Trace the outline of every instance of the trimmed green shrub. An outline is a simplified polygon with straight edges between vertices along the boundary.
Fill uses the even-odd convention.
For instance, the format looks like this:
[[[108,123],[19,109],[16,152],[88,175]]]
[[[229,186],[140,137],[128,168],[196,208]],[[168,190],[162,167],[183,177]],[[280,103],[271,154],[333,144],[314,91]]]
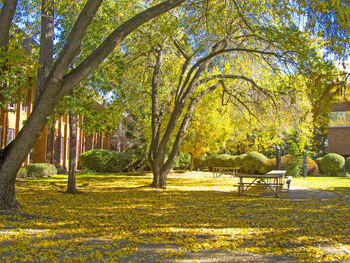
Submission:
[[[346,172],[350,173],[350,157],[348,157],[344,160],[346,161],[345,166],[346,164]]]
[[[214,167],[231,167],[235,166],[235,160],[236,158],[237,157],[226,154],[222,154],[220,155],[216,155],[209,158],[205,161],[205,165],[210,169],[211,169]]]
[[[81,154],[79,158],[81,166],[85,169],[92,170],[98,172],[120,172],[127,171],[129,167],[130,167],[138,160],[137,156],[129,153],[123,152],[119,152],[111,150],[98,149],[94,149]]]
[[[52,176],[57,174],[57,170],[55,166],[56,165],[45,163],[37,163],[33,164],[28,164],[21,167],[17,175],[18,177],[25,178],[25,177],[36,178]]]
[[[276,170],[276,158],[272,158],[274,159],[269,159],[265,162],[265,166],[267,171]],[[281,168],[284,169],[283,166],[283,164]],[[281,161],[282,163],[282,160]]]
[[[263,154],[256,152],[252,152],[247,154],[247,155],[243,157],[241,168],[242,171],[251,174],[263,174],[267,172],[267,168],[266,164],[268,159]]]
[[[319,169],[320,173],[323,173],[321,166],[321,161],[322,157],[318,158],[315,160],[315,161]]]
[[[174,170],[184,170],[189,168],[190,163],[191,159],[191,155],[187,153],[179,153],[179,155],[177,157],[173,167]]]
[[[343,174],[343,169],[345,162],[345,161],[344,157],[338,154],[332,153],[328,153],[330,154],[327,154],[319,160],[320,165],[323,175],[330,176],[342,176]]]
[[[208,169],[207,165],[206,164],[207,162],[206,161],[207,157],[205,155],[200,158],[195,158],[193,166],[194,171],[195,170],[199,170],[197,169],[201,170]]]
[[[303,160],[301,158],[298,146],[294,141],[290,146],[289,149],[290,154],[288,155],[290,156],[288,161],[285,165],[287,171],[286,176],[289,176],[296,177],[301,175],[302,171]]]
[[[319,174],[319,168],[316,162],[311,159],[312,158],[307,158],[307,175],[310,176],[318,176]]]
[[[307,175],[310,176],[318,176],[319,174],[319,167],[316,162],[311,159],[312,158],[307,158]],[[290,163],[291,157],[290,153],[286,155],[282,156],[281,161],[281,167],[283,170],[287,170],[287,165],[289,161]],[[268,172],[269,171],[275,169],[276,169],[276,158],[275,158],[268,160],[266,164]],[[302,166],[303,162],[302,158],[300,161],[300,165]]]
[[[240,167],[241,168],[243,164],[243,162],[245,158],[248,154],[242,154],[238,156],[235,156],[234,162],[234,166],[236,167]]]
[[[65,167],[60,164],[56,162],[54,164],[57,170],[57,174],[66,174],[67,172],[67,171],[66,167]]]

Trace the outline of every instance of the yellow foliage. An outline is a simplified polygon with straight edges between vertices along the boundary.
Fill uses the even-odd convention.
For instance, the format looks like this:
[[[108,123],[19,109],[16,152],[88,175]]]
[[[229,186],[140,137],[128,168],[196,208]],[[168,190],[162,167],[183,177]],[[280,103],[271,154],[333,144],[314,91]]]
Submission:
[[[203,174],[191,173],[184,176],[172,175],[168,179],[169,186],[167,190],[158,190],[142,186],[151,184],[152,176],[94,175],[80,175],[78,188],[85,194],[71,195],[60,192],[66,183],[66,176],[60,176],[38,180],[17,182],[17,193],[19,201],[23,206],[17,214],[2,214],[0,237],[0,258],[7,262],[21,262],[25,261],[42,262],[116,262],[135,253],[139,243],[148,244],[156,243],[175,244],[179,249],[163,249],[166,257],[182,257],[186,251],[199,251],[205,249],[213,249],[254,252],[260,254],[288,255],[303,262],[337,261],[350,259],[350,231],[350,203],[346,198],[296,201],[279,198],[264,198],[251,194],[239,197],[232,185],[237,182],[237,178],[212,178],[211,174],[204,176],[198,176]],[[335,189],[344,188],[348,189],[350,185],[350,178],[327,178],[292,179],[294,185],[324,189],[328,186]]]

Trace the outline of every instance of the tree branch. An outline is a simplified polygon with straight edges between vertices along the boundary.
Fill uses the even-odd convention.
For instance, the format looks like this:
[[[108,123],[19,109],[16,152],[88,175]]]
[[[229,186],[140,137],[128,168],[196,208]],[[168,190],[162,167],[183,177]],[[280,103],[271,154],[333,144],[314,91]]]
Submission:
[[[187,112],[182,122],[178,132],[170,154],[163,168],[164,171],[169,171],[175,161],[177,155],[184,136],[189,122],[192,117],[193,112],[197,104],[203,97],[212,92],[216,89],[221,85],[223,85],[223,81],[219,81],[219,82],[203,91],[198,95],[196,97],[192,98],[191,102],[188,107]]]
[[[68,68],[76,56],[79,52],[81,44],[83,38],[86,33],[88,27],[93,19],[103,0],[88,0],[80,14],[77,19],[71,31],[68,36],[65,44],[62,51],[59,56],[53,68],[53,80],[54,82],[62,79]],[[75,83],[74,87],[79,83]],[[72,70],[75,71],[76,69]]]
[[[125,22],[116,29],[104,40],[100,46],[96,49],[74,70],[65,76],[63,85],[58,97],[63,97],[70,89],[78,84],[82,80],[88,76],[122,41],[126,37],[132,32],[136,29],[143,24],[160,15],[182,4],[186,0],[167,0],[140,13]]]
[[[202,84],[208,82],[215,79],[241,79],[247,82],[251,83],[252,87],[256,89],[262,93],[270,98],[273,103],[273,105],[277,114],[278,114],[278,108],[274,99],[270,92],[269,92],[265,89],[261,87],[252,79],[242,75],[224,74],[217,74],[219,75],[214,75],[210,77],[203,79],[198,83]]]

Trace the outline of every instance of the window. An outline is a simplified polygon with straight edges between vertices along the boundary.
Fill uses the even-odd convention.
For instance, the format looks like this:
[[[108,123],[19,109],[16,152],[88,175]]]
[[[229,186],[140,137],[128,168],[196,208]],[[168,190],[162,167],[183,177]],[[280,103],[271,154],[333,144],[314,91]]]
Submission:
[[[69,154],[70,150],[69,146],[70,148],[69,139],[70,138],[67,138],[66,145],[66,158],[68,161],[69,158]]]
[[[49,149],[50,139],[50,135],[47,135],[47,139],[46,150],[46,161],[49,161]]]
[[[26,104],[25,102],[21,104],[21,108],[22,112],[26,112],[26,107],[27,109]]]
[[[15,133],[14,129],[9,129],[8,132],[8,143],[10,143],[14,138],[14,133]]]
[[[63,147],[64,139],[65,138],[61,137],[60,144],[60,160],[64,159],[63,158],[62,156],[63,152]]]
[[[11,110],[15,110],[16,104],[15,103],[11,103],[9,106],[10,111]]]
[[[333,112],[329,114],[329,127],[350,127],[350,112]]]

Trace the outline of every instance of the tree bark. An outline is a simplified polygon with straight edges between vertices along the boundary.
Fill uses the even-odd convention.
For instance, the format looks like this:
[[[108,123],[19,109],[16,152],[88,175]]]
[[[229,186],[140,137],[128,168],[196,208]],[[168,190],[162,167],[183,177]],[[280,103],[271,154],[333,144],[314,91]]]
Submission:
[[[67,39],[66,43],[54,66],[45,82],[43,92],[40,98],[32,112],[15,139],[5,148],[0,151],[0,209],[7,209],[16,206],[18,203],[15,196],[15,181],[17,173],[47,123],[47,118],[53,111],[58,102],[94,70],[127,36],[141,25],[162,14],[178,6],[186,0],[171,0],[165,1],[136,15],[121,25],[85,60],[75,69],[66,75],[69,65],[75,58],[88,27],[101,4],[102,0],[88,0],[84,7]]]
[[[54,32],[54,17],[53,19],[54,11],[54,0],[42,0],[41,19],[41,29],[40,46],[39,61],[40,67],[38,68],[37,81],[36,85],[35,94],[34,107],[38,102],[44,90],[45,86],[45,81],[48,77],[52,69],[53,57],[53,52],[54,46],[53,48]]]
[[[193,171],[195,158],[194,158],[193,154],[190,154],[191,157],[189,170],[190,172]]]
[[[50,128],[50,132],[48,140],[49,140],[48,145],[48,159],[49,163],[53,164],[54,163],[55,145],[55,124],[54,122]]]
[[[69,131],[70,135],[69,154],[69,169],[68,176],[67,193],[69,193],[74,194],[78,192],[76,188],[76,179],[77,159],[77,147],[76,122],[76,118],[75,114],[71,111],[69,114]]]
[[[0,49],[4,48],[6,51],[8,46],[9,41],[9,37],[11,25],[15,12],[18,0],[4,0],[3,5],[1,9],[0,20]]]

